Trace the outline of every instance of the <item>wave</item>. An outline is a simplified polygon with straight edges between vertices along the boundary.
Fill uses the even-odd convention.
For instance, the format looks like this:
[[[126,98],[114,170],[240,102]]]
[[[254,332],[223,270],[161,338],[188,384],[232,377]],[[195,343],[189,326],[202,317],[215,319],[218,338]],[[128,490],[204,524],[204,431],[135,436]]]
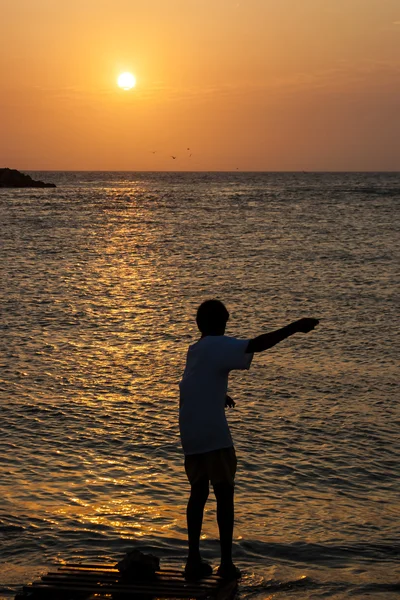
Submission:
[[[254,540],[246,540],[239,545],[246,555],[256,558],[270,558],[299,563],[322,565],[329,563],[333,564],[337,567],[342,566],[347,566],[349,562],[382,561],[395,561],[400,558],[400,543],[396,542],[341,544],[324,544],[301,542],[295,542],[291,544],[273,543],[267,543]]]

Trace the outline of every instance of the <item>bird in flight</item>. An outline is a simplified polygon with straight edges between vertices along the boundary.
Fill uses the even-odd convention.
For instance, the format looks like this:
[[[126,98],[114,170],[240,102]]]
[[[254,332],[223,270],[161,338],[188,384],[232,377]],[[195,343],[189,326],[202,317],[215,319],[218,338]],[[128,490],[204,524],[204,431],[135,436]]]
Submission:
[[[177,157],[176,156],[172,156],[171,154],[171,158],[175,160]]]
[[[154,154],[158,151],[151,151],[152,154]]]

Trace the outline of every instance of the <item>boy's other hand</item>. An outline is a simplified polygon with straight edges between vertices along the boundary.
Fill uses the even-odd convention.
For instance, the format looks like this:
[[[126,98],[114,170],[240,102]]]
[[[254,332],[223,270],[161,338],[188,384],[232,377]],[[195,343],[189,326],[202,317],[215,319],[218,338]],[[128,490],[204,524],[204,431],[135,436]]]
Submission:
[[[296,323],[298,331],[303,333],[307,333],[311,331],[319,324],[319,320],[314,318],[303,318],[299,320]]]
[[[225,407],[234,408],[236,403],[234,401],[229,395],[226,395],[225,403]]]

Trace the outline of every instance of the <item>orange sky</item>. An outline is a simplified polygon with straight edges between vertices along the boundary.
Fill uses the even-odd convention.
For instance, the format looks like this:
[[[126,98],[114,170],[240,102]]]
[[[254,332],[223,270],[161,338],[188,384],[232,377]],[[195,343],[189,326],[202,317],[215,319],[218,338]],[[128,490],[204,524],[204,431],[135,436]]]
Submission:
[[[400,170],[400,0],[67,0],[0,0],[2,27],[0,39],[0,166],[23,169],[142,170],[354,170]],[[120,90],[115,82],[120,72],[129,70],[137,76],[137,88],[128,92]]]

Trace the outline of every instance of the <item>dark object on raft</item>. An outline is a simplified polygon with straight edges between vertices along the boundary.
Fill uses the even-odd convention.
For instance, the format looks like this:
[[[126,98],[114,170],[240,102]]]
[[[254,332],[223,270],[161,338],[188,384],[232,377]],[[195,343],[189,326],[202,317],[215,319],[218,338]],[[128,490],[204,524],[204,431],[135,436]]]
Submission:
[[[103,600],[112,598],[112,600],[149,600],[153,598],[159,599],[164,598],[210,600],[232,600],[236,592],[238,582],[224,580],[216,575],[212,575],[196,582],[186,582],[182,571],[167,568],[157,570],[153,578],[133,580],[122,575],[116,566],[99,564],[68,564],[61,567],[55,572],[51,572],[44,576],[38,581],[26,586],[15,596],[15,600]]]
[[[151,554],[145,554],[138,550],[134,549],[126,554],[122,560],[118,562],[115,566],[126,581],[134,581],[153,580],[157,578],[157,573],[160,569],[160,562],[159,558]]]
[[[54,188],[57,186],[52,183],[46,183],[42,181],[38,180],[34,180],[28,175],[22,173],[16,169],[2,168],[0,170],[0,188]]]

